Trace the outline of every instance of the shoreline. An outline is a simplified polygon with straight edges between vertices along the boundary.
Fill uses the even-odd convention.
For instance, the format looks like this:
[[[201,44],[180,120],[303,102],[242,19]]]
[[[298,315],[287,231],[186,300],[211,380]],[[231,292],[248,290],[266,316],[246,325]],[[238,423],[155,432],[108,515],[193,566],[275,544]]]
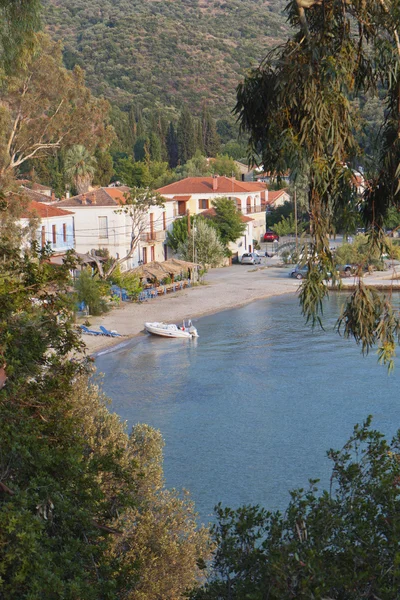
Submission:
[[[184,319],[194,320],[204,316],[243,306],[259,300],[297,292],[301,281],[287,277],[291,267],[278,266],[273,260],[266,259],[266,263],[256,267],[237,265],[209,270],[204,283],[141,303],[125,303],[105,314],[98,317],[79,318],[78,325],[89,319],[91,329],[98,329],[101,324],[108,329],[118,331],[123,337],[92,336],[83,335],[87,354],[95,358],[98,354],[118,347],[141,335],[147,335],[144,330],[144,322],[162,321],[179,323]],[[369,277],[365,284],[376,287],[380,291],[388,290],[395,291],[400,290],[399,284],[385,272]],[[343,280],[343,287],[339,289],[332,288],[328,291],[337,292],[353,291],[356,285],[354,278]]]
[[[155,298],[144,303],[126,303],[101,316],[80,318],[78,324],[89,320],[91,329],[98,329],[101,324],[108,329],[118,331],[123,337],[92,336],[84,334],[83,339],[86,345],[86,352],[94,358],[99,354],[118,347],[141,335],[147,335],[144,330],[144,322],[161,321],[178,323],[184,319],[197,319],[208,315],[243,306],[262,299],[297,292],[299,281],[288,278],[286,269],[265,266],[247,268],[240,265],[210,270],[204,283],[168,295]]]

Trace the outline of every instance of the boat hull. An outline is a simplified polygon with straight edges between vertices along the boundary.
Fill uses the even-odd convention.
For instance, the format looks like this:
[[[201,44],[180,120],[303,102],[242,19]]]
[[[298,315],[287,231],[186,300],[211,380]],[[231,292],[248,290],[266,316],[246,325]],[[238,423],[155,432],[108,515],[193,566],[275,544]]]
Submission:
[[[180,329],[175,325],[171,325],[163,323],[144,323],[145,328],[149,333],[163,337],[176,338],[192,338],[193,336],[190,332],[186,330]]]

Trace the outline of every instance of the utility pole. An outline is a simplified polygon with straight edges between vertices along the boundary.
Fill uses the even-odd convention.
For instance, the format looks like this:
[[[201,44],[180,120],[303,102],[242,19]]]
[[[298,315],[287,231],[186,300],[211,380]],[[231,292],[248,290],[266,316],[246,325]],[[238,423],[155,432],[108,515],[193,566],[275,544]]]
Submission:
[[[190,212],[188,208],[186,212],[187,218],[187,230],[189,236],[191,232],[191,230]]]
[[[298,251],[298,230],[297,211],[297,195],[296,184],[294,187],[294,208],[295,228],[295,236],[296,250],[296,254]]]
[[[193,251],[192,255],[193,257],[193,263],[197,263],[195,254],[196,253],[195,244],[195,231],[196,231],[195,227],[195,223],[193,223],[193,233],[192,237],[193,241]],[[196,272],[197,266],[194,266],[193,271],[193,283],[195,283],[196,279]]]

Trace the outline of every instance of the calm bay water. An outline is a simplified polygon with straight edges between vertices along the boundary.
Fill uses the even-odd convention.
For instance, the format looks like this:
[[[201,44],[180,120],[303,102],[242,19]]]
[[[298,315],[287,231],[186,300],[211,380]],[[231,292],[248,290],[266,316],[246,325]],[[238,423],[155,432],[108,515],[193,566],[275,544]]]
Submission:
[[[130,427],[141,421],[161,430],[166,443],[164,465],[167,487],[188,488],[203,522],[211,520],[214,506],[218,501],[233,508],[246,503],[260,504],[269,509],[284,509],[289,499],[289,489],[306,486],[309,478],[319,478],[326,487],[329,483],[330,466],[325,452],[330,448],[340,448],[351,434],[354,424],[361,423],[369,413],[374,416],[373,425],[391,438],[400,426],[400,356],[393,374],[389,376],[385,367],[378,366],[375,353],[364,359],[354,343],[340,338],[333,330],[341,301],[338,296],[333,296],[325,308],[326,331],[311,330],[301,317],[297,297],[282,296],[196,320],[200,338],[196,341],[166,339],[150,336],[137,338],[122,348],[99,356],[96,360],[98,370],[104,373],[104,391],[112,398],[112,407]]]

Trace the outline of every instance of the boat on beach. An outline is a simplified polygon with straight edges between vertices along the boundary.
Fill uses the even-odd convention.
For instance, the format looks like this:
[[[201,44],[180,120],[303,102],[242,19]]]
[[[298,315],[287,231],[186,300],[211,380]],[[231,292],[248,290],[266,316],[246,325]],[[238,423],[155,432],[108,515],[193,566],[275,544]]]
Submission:
[[[146,322],[144,325],[146,331],[154,335],[157,335],[162,337],[179,338],[195,338],[199,337],[197,330],[193,325],[190,319],[186,325],[184,320],[182,326],[178,326],[175,324],[170,324],[162,322]]]

